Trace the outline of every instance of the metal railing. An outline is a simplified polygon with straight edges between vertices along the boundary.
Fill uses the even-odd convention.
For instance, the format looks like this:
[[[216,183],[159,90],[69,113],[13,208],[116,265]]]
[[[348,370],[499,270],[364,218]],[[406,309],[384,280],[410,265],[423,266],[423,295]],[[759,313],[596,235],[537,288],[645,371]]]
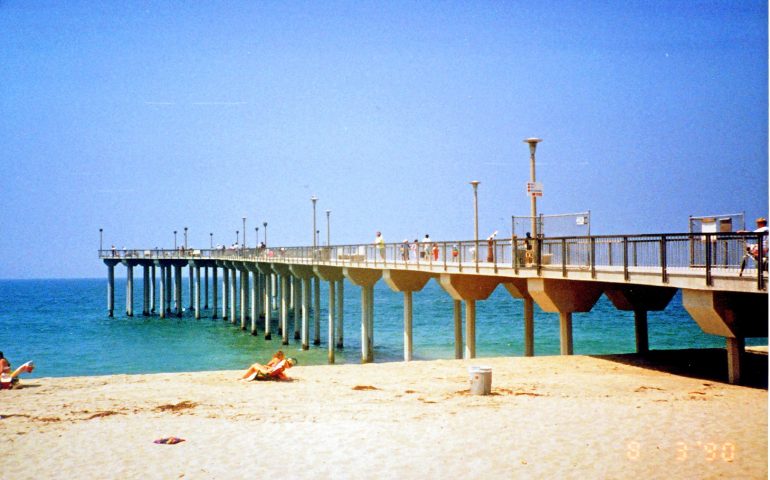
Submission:
[[[632,273],[648,273],[659,275],[663,284],[668,284],[670,273],[684,270],[701,272],[707,286],[712,285],[714,275],[751,276],[756,279],[758,290],[766,290],[766,260],[763,268],[758,268],[757,261],[746,252],[754,244],[763,257],[767,256],[768,234],[764,233],[718,233],[692,234],[688,233],[530,238],[515,237],[481,241],[443,241],[399,243],[376,246],[372,244],[337,245],[320,247],[307,247],[192,249],[165,250],[161,249],[99,250],[102,259],[131,260],[235,260],[308,264],[324,264],[359,267],[418,269],[422,267],[450,272],[497,272],[501,269],[511,269],[517,274],[522,270],[534,270],[538,276],[545,270],[560,271],[565,278],[572,271],[587,271],[595,279],[598,269],[619,271],[627,281]]]

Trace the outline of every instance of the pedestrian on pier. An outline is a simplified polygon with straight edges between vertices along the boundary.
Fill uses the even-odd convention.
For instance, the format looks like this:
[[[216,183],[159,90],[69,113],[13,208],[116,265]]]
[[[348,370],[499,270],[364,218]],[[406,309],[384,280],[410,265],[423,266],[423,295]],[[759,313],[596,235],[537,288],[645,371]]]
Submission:
[[[425,236],[422,241],[423,245],[423,249],[420,254],[421,258],[424,258],[429,259],[431,254],[431,240],[429,236],[429,234],[425,234]]]
[[[380,231],[376,231],[375,245],[379,252],[380,256],[384,261],[386,256],[385,246],[385,242]]]
[[[401,246],[401,252],[402,260],[406,262],[408,262],[409,261],[410,247],[409,243],[407,239],[404,239]]]

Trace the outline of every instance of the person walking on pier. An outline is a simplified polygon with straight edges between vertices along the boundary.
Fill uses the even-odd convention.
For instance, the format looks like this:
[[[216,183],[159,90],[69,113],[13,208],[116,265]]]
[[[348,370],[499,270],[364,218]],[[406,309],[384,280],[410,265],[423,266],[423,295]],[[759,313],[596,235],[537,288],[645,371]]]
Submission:
[[[380,231],[376,231],[375,245],[376,247],[382,260],[385,260],[386,254],[385,246],[385,242]]]

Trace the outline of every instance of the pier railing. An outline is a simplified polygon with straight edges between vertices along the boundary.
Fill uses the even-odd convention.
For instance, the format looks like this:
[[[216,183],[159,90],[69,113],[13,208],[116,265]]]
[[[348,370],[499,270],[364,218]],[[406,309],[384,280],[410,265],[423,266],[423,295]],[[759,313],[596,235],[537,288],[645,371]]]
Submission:
[[[392,243],[383,245],[361,244],[309,247],[231,248],[211,249],[112,249],[99,251],[101,258],[148,260],[194,260],[199,259],[222,260],[240,260],[382,268],[427,268],[449,272],[498,273],[499,269],[533,272],[538,275],[545,271],[560,271],[565,278],[569,272],[581,271],[596,279],[597,270],[615,272],[627,281],[631,274],[644,273],[659,276],[660,283],[667,284],[670,275],[685,271],[703,278],[707,286],[711,286],[715,275],[754,278],[758,290],[766,290],[766,260],[762,269],[748,250],[763,252],[762,257],[767,257],[768,233],[688,233],[531,238],[511,237],[506,239]]]

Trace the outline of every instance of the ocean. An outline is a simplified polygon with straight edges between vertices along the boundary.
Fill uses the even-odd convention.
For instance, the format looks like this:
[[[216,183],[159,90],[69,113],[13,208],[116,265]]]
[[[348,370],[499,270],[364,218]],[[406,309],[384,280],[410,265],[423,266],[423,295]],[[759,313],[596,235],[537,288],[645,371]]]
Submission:
[[[142,316],[141,276],[135,279],[134,317],[125,316],[125,278],[115,279],[115,317],[108,317],[106,303],[107,279],[19,280],[0,280],[0,349],[15,366],[32,359],[37,367],[32,376],[47,377],[244,369],[255,361],[266,362],[275,350],[280,349],[299,360],[300,365],[327,364],[327,282],[321,282],[321,346],[312,345],[314,327],[310,328],[310,350],[302,351],[298,340],[294,340],[293,316],[290,316],[290,345],[283,346],[278,331],[277,315],[273,315],[272,340],[266,341],[263,334],[264,320],[259,321],[259,334],[254,336],[229,322],[212,318],[211,301],[197,321],[188,307],[182,317]],[[454,359],[453,301],[434,280],[413,295],[413,348],[415,360]],[[477,357],[523,356],[523,301],[510,296],[504,288],[498,287],[488,300],[477,302],[476,329]],[[635,352],[633,313],[617,310],[603,295],[590,313],[573,314],[574,354],[602,354]],[[682,306],[678,292],[665,311],[648,314],[650,348],[654,350],[725,347],[724,338],[703,333]],[[374,362],[393,362],[403,360],[403,294],[391,291],[381,280],[374,288]],[[359,363],[361,358],[360,323],[360,289],[346,281],[344,291],[344,348],[336,350],[336,363]],[[559,355],[559,315],[544,312],[535,305],[535,355]],[[767,338],[747,338],[747,345],[767,345]],[[185,307],[189,302],[188,285],[185,278],[183,296]]]

